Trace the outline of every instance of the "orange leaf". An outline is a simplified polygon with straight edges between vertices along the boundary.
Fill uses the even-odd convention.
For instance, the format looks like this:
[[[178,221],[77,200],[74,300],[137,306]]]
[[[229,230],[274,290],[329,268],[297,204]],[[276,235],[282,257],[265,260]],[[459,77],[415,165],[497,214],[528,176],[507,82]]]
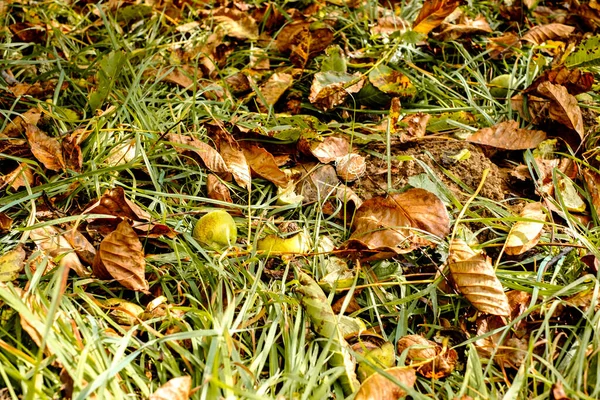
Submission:
[[[218,174],[231,172],[222,157],[216,149],[205,143],[190,136],[171,133],[167,136],[169,141],[173,143],[176,151],[180,153],[192,152],[198,155],[206,167],[213,172]]]
[[[549,106],[549,117],[571,129],[575,130],[579,135],[580,139],[583,139],[584,135],[584,129],[582,113],[577,100],[573,95],[569,94],[568,90],[563,85],[556,85],[549,82],[543,82],[538,86],[537,91],[542,95],[554,101]]]
[[[252,170],[254,172],[263,178],[268,180],[280,187],[284,188],[288,186],[289,182],[288,176],[282,171],[278,167],[273,155],[263,148],[255,145],[244,143],[241,147],[244,155],[248,164]]]
[[[124,220],[117,226],[116,230],[107,235],[101,243],[93,263],[93,271],[100,279],[115,279],[125,287],[132,290],[141,291],[147,291],[149,287],[145,277],[145,260],[142,245],[137,235],[128,222]]]
[[[63,170],[66,166],[63,156],[61,147],[58,140],[47,135],[33,124],[26,124],[26,134],[31,147],[31,150],[37,160],[41,162],[46,168],[55,171]]]
[[[549,23],[551,24],[539,25],[535,26],[528,31],[522,38],[522,40],[538,45],[543,43],[548,40],[551,40],[559,38],[565,38],[569,36],[575,29],[574,27],[558,23]]]
[[[423,34],[427,34],[441,24],[447,16],[451,14],[458,6],[460,2],[459,0],[425,0],[419,14],[413,24],[413,30]]]
[[[258,90],[259,93],[258,100],[261,106],[265,109],[276,104],[281,97],[293,84],[293,79],[292,75],[288,73],[277,72],[269,77],[266,82],[262,84]]]
[[[231,172],[235,180],[239,185],[247,190],[250,190],[251,178],[250,168],[243,152],[235,141],[232,138],[231,141],[222,141],[219,147],[220,153],[228,168]]]
[[[546,138],[546,133],[539,130],[520,129],[518,122],[512,120],[502,122],[491,127],[480,129],[468,138],[467,141],[480,144],[508,150],[521,150],[534,148]]]
[[[190,376],[182,376],[175,378],[171,379],[159,388],[151,395],[150,394],[149,400],[188,400],[191,394],[191,390],[192,380]]]
[[[233,203],[228,187],[223,183],[219,179],[215,174],[209,174],[207,178],[207,193],[209,198],[230,203]]]
[[[383,400],[403,398],[407,393],[401,387],[385,376],[379,373],[374,373],[362,383],[354,399],[357,400]],[[384,370],[388,374],[408,388],[412,388],[416,381],[416,375],[415,370],[409,367],[395,367]]]
[[[507,296],[504,291],[501,283],[496,276],[494,269],[488,257],[483,254],[475,253],[464,240],[456,239],[450,243],[448,262],[452,277],[458,288],[474,307],[483,312],[496,315],[506,316],[510,314],[510,309]]]

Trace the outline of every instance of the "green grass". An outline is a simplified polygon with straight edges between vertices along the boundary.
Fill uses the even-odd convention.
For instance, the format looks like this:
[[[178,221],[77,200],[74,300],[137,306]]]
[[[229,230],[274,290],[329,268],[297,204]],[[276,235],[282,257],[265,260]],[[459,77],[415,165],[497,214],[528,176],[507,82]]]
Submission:
[[[236,122],[249,128],[272,128],[282,124],[281,104],[259,114],[253,92],[215,98],[203,83],[210,81],[225,88],[225,79],[247,68],[251,46],[267,46],[272,68],[290,66],[289,57],[277,53],[272,44],[239,41],[211,78],[204,78],[188,90],[162,81],[180,62],[175,50],[205,45],[216,26],[199,16],[200,4],[185,6],[177,23],[158,10],[126,24],[101,6],[48,1],[9,4],[0,19],[5,27],[22,21],[49,27],[44,43],[23,43],[6,28],[0,29],[0,71],[10,71],[20,83],[56,81],[55,88],[40,98],[12,96],[7,78],[0,78],[0,131],[31,107],[44,113],[38,126],[55,139],[79,129],[89,135],[82,145],[83,170],[49,171],[32,157],[0,154],[7,167],[25,163],[35,172],[35,181],[16,190],[5,186],[0,197],[0,210],[15,221],[0,239],[1,253],[23,244],[29,256],[18,278],[0,285],[0,399],[66,399],[65,387],[72,387],[72,399],[146,399],[172,377],[192,376],[195,399],[310,399],[345,398],[339,379],[345,370],[328,365],[327,338],[319,338],[299,301],[295,271],[302,269],[320,281],[337,254],[318,250],[325,237],[339,247],[351,232],[341,219],[325,214],[319,204],[278,206],[276,188],[266,180],[254,178],[250,192],[229,181],[239,238],[236,247],[220,253],[203,247],[190,233],[200,215],[224,204],[207,196],[207,168],[189,157],[176,152],[164,133],[189,134],[214,146],[213,125],[221,124],[230,131]],[[566,209],[563,199],[548,199],[558,211],[546,226],[539,246],[522,258],[502,258],[500,250],[510,228],[518,219],[510,207],[521,200],[519,193],[500,201],[479,196],[457,176],[436,170],[419,160],[433,186],[448,199],[446,205],[459,238],[480,240],[476,247],[487,250],[505,289],[527,291],[533,298],[508,325],[479,335],[475,328],[475,311],[463,296],[440,290],[450,237],[438,239],[436,249],[422,249],[389,260],[363,263],[348,260],[356,278],[347,290],[354,293],[360,309],[350,314],[394,344],[406,334],[422,334],[428,338],[453,337],[449,345],[459,352],[459,364],[449,377],[441,379],[420,378],[409,393],[412,398],[546,399],[557,381],[571,398],[590,399],[600,396],[599,278],[581,259],[587,252],[600,257],[597,213],[591,210],[589,223],[581,222]],[[471,43],[430,41],[429,49],[407,34],[388,39],[372,35],[369,29],[381,14],[375,2],[371,1],[356,9],[328,4],[315,17],[318,21],[337,12],[333,41],[351,52],[362,51],[369,57],[352,61],[350,69],[366,74],[378,63],[386,63],[407,75],[419,94],[402,102],[402,113],[426,112],[437,118],[450,116],[444,135],[467,133],[517,116],[506,99],[492,97],[488,83],[495,75],[510,74],[516,78],[507,98],[527,87],[542,71],[539,49],[526,46],[504,60],[491,60],[479,35]],[[53,225],[61,229],[85,225],[94,217],[80,212],[114,186],[123,188],[127,197],[150,214],[155,221],[180,233],[174,238],[143,239],[151,294],[135,293],[114,282],[71,274],[62,288],[63,266],[42,274],[52,259],[35,247],[28,235],[35,227]],[[308,102],[309,86],[322,58],[317,57],[295,76],[293,90],[302,97],[302,113],[316,117],[321,124],[312,127],[319,135],[340,131],[365,154],[373,154],[396,166],[396,147],[385,153],[386,132],[370,137],[364,133],[389,112],[383,102],[361,103],[360,95],[324,114]],[[255,249],[261,235],[276,231],[280,221],[293,222],[311,239],[311,253],[289,260],[269,259]],[[519,329],[526,331],[520,367],[504,366],[477,352],[478,341],[495,333],[507,337]],[[144,308],[156,297],[165,296],[162,311],[134,321],[131,326],[119,324],[101,300],[120,298]],[[103,81],[99,71],[111,52],[123,52],[123,61],[113,82]],[[89,95],[99,82],[111,87],[96,111],[89,106]],[[414,2],[401,9],[401,16],[412,22],[421,6]],[[203,27],[181,34],[176,26],[199,19]],[[573,305],[570,296],[589,292],[590,306]],[[536,169],[530,151],[510,159]],[[493,28],[500,26],[502,17],[480,6]],[[298,2],[278,2],[276,6],[283,14],[302,5]],[[592,198],[581,181],[576,182],[590,209]],[[594,161],[570,155],[579,166],[597,166]],[[135,148],[131,158],[118,153],[125,145]],[[473,113],[473,119],[462,120],[457,112]],[[288,279],[271,275],[274,267]],[[334,199],[335,206],[344,213],[344,204]],[[200,54],[189,62],[193,66],[202,58]],[[271,144],[274,140],[261,135],[260,140]],[[450,181],[462,192],[448,188]],[[585,107],[598,110],[597,102]]]

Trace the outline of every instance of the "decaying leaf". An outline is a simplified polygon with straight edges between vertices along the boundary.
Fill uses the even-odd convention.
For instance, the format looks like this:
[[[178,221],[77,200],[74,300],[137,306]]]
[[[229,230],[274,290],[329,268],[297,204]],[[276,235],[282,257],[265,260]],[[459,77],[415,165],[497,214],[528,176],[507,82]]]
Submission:
[[[276,40],[276,44],[279,51],[283,53],[290,53],[290,59],[295,66],[304,67],[308,61],[327,48],[332,42],[334,38],[333,30],[328,26],[324,26],[320,24],[316,27],[312,25],[310,21],[299,21],[285,25],[278,34]]]
[[[233,139],[230,141],[222,141],[219,147],[219,151],[229,170],[232,174],[234,179],[239,185],[247,190],[250,190],[251,180],[251,171],[243,152],[238,144]]]
[[[364,202],[356,212],[352,228],[352,234],[349,240],[344,244],[344,248],[375,253],[377,258],[388,258],[397,254],[407,253],[420,246],[431,245],[431,241],[426,237],[433,236],[443,239],[449,232],[449,217],[444,203],[436,196],[427,190],[414,188],[400,194],[395,194],[386,198],[380,197],[374,197]]]
[[[534,148],[546,138],[546,133],[542,131],[538,130],[521,129],[517,121],[512,120],[499,123],[491,127],[480,129],[468,138],[467,140],[471,142],[509,150],[521,150]]]
[[[539,45],[543,43],[548,40],[560,39],[568,37],[575,29],[574,27],[558,23],[552,23],[544,25],[538,25],[531,28],[528,32],[523,35],[522,40],[527,41],[534,44]]]
[[[232,8],[221,7],[210,12],[210,16],[218,25],[217,29],[221,29],[225,35],[239,39],[246,40],[253,40],[258,38],[258,26],[255,20],[248,13]]]
[[[540,222],[526,221],[517,221],[513,226],[506,239],[505,252],[510,255],[516,255],[524,253],[535,246],[538,242],[540,238],[546,217],[542,204],[538,202],[526,204],[519,216],[526,219]]]
[[[149,400],[189,400],[191,393],[192,380],[190,376],[180,376],[182,377],[173,378],[164,384],[159,388],[152,394],[150,395]]]
[[[20,163],[13,171],[8,174],[0,176],[0,187],[10,186],[14,190],[16,190],[23,186],[32,186],[34,182],[34,177],[33,172],[30,166],[26,163]]]
[[[93,246],[85,236],[74,227],[65,232],[64,237],[73,248],[81,261],[87,265],[91,266],[95,257],[96,253],[95,247]]]
[[[5,232],[10,230],[12,226],[13,220],[13,219],[9,217],[6,213],[2,212],[0,212],[0,232]]]
[[[89,272],[82,264],[79,258],[70,244],[65,238],[63,233],[54,226],[51,225],[37,228],[30,231],[30,238],[34,241],[36,245],[49,259],[49,268],[55,260],[61,266],[72,269],[78,276],[83,277],[89,276]]]
[[[451,374],[455,367],[458,357],[455,350],[442,347],[438,344],[419,335],[408,335],[399,339],[397,343],[397,351],[398,355],[402,355],[407,350],[406,359],[410,366],[414,364],[418,373],[428,378],[440,379]]]
[[[489,358],[493,356],[494,361],[498,364],[506,368],[511,368],[518,369],[525,360],[527,355],[528,343],[528,339],[515,337],[512,333],[505,335],[504,341],[501,341],[504,332],[500,330],[490,335],[489,333],[498,329],[506,327],[506,323],[503,318],[495,315],[480,316],[476,322],[478,339],[474,342],[477,351],[482,357]]]
[[[508,300],[501,283],[496,276],[494,269],[488,257],[481,253],[477,253],[472,250],[466,242],[460,239],[455,239],[450,243],[448,263],[453,279],[461,293],[480,311],[490,314],[505,316],[510,315],[510,310]]]
[[[49,136],[34,125],[30,124],[26,124],[26,133],[28,141],[31,147],[32,152],[38,161],[39,161],[47,168],[54,171],[58,171],[63,170],[66,166],[63,156],[61,146],[58,140]]]
[[[561,85],[565,87],[570,95],[575,95],[590,91],[594,82],[594,75],[589,72],[584,72],[579,69],[569,69],[565,67],[560,67],[558,68],[546,71],[535,80],[524,92],[528,93],[532,92],[537,93],[537,90],[540,84],[547,81],[556,85]]]
[[[269,77],[266,82],[262,84],[258,90],[259,91],[258,100],[263,109],[266,109],[270,106],[274,106],[281,97],[293,84],[293,78],[292,74],[283,72],[276,72]]]
[[[538,93],[554,101],[549,106],[549,117],[571,129],[575,130],[579,135],[580,139],[583,139],[585,132],[584,133],[583,117],[576,98],[568,92],[568,90],[563,85],[556,85],[549,82],[542,82],[537,89]]]
[[[447,16],[448,16],[457,8],[460,3],[458,0],[425,0],[419,14],[413,24],[413,31],[424,34],[426,35],[441,24]]]
[[[82,214],[105,214],[105,215],[118,217],[124,219],[130,219],[136,221],[148,221],[152,218],[149,214],[127,198],[123,188],[119,186],[115,187],[116,188],[106,190],[99,200],[93,203],[84,210]]]
[[[324,111],[329,110],[341,104],[345,101],[349,94],[356,93],[362,89],[364,82],[360,73],[350,74],[342,72],[332,71],[318,72],[314,76],[309,97],[309,101]]]
[[[127,220],[123,220],[117,227],[116,230],[107,235],[101,243],[93,263],[93,273],[102,279],[115,279],[125,287],[132,290],[141,291],[147,291],[149,287],[145,277],[145,260],[142,245],[137,235]]]
[[[596,211],[596,214],[600,216],[600,174],[590,169],[583,169],[583,176],[585,180],[588,191],[591,194],[592,204]]]
[[[207,177],[207,191],[208,197],[214,200],[225,201],[223,202],[233,203],[230,192],[228,188],[217,176],[213,174],[209,174]]]
[[[492,30],[486,19],[483,15],[479,15],[474,19],[463,14],[462,13],[458,23],[449,24],[445,22],[441,24],[441,33],[435,38],[446,41],[455,40],[463,36],[467,35],[491,33]]]
[[[279,187],[286,188],[289,183],[289,178],[283,171],[279,169],[273,155],[263,148],[253,144],[243,143],[241,147],[245,158],[252,171],[263,178],[270,181]]]
[[[192,152],[199,156],[206,167],[213,172],[219,174],[231,172],[225,162],[223,158],[216,149],[205,143],[190,136],[171,133],[167,137],[168,139],[173,145],[177,152],[181,153]]]
[[[387,400],[403,398],[407,394],[405,390],[384,375],[379,373],[374,373],[362,383],[354,399],[357,400]],[[395,367],[384,370],[386,374],[391,376],[405,387],[411,389],[414,385],[416,381],[416,373],[414,369],[409,367]]]
[[[26,253],[22,246],[18,244],[18,246],[11,250],[4,253],[0,258],[0,282],[8,282],[13,280],[17,278],[19,274],[24,267],[24,262],[26,257]]]
[[[301,138],[298,144],[299,149],[304,153],[308,155],[312,155],[321,162],[327,164],[347,155],[351,148],[349,143],[343,136],[327,136],[323,137],[318,137],[314,139],[309,139]]]
[[[336,171],[341,180],[345,182],[352,182],[356,180],[362,176],[366,171],[366,165],[365,158],[358,154],[354,153],[350,153],[346,155],[337,159],[336,162]]]
[[[401,122],[407,125],[405,130],[400,131],[401,133],[401,142],[407,142],[420,139],[425,136],[427,126],[428,122],[431,117],[431,114],[425,114],[420,112],[414,114],[408,115],[402,118]]]
[[[511,98],[511,108],[517,111],[521,118],[534,124],[538,124],[545,119],[548,113],[549,101],[538,96],[518,94]]]
[[[0,137],[11,137],[13,138],[20,137],[22,133],[24,133],[27,125],[30,124],[36,126],[39,121],[41,117],[41,111],[36,108],[32,108],[17,117],[9,123],[6,126],[0,135]]]
[[[497,58],[501,55],[510,53],[515,48],[521,48],[521,42],[519,37],[515,34],[511,32],[507,32],[501,36],[494,38],[489,38],[489,42],[487,44],[487,50],[491,53],[489,53],[492,58]]]
[[[417,90],[408,77],[400,72],[385,65],[379,65],[370,72],[368,76],[370,83],[382,92],[389,95],[403,97],[411,97],[416,94]]]

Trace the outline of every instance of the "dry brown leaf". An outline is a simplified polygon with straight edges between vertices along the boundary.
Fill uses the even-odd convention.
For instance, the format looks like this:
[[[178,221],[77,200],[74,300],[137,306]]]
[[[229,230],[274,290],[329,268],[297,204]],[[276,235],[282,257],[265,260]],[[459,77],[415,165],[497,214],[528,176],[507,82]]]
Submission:
[[[31,147],[31,150],[37,160],[41,162],[46,168],[55,171],[59,171],[65,169],[66,165],[64,160],[60,143],[56,139],[49,136],[32,124],[26,124],[26,133],[28,141]]]
[[[118,186],[114,188],[106,190],[99,200],[87,207],[81,214],[105,214],[105,215],[118,217],[124,219],[129,219],[137,221],[148,221],[152,218],[149,214],[127,198],[126,198],[123,187]]]
[[[477,253],[472,250],[464,240],[456,239],[450,243],[448,263],[453,279],[461,293],[469,300],[474,307],[483,312],[495,315],[506,316],[510,314],[510,309],[507,297],[501,283],[496,276],[494,269],[488,257],[481,253]]]
[[[352,182],[356,180],[362,176],[366,171],[366,165],[365,158],[358,154],[354,153],[350,153],[346,155],[337,159],[336,162],[336,171],[341,180],[345,182]]]
[[[517,121],[510,120],[499,123],[491,127],[480,129],[468,138],[467,141],[480,144],[508,150],[521,150],[534,148],[546,138],[546,133],[539,130],[520,129]]]
[[[14,170],[8,174],[4,175],[0,177],[1,187],[8,185],[14,190],[16,190],[23,186],[32,186],[34,182],[34,176],[31,167],[25,163],[19,163],[18,167]]]
[[[332,109],[341,104],[345,101],[349,94],[357,93],[361,90],[364,84],[361,73],[357,72],[352,75],[345,73],[330,71],[325,72],[317,72],[314,76],[310,91],[309,101],[317,107],[325,111]]]
[[[25,263],[26,253],[22,245],[18,245],[18,246],[11,250],[6,252],[0,256],[0,282],[8,282],[18,278],[19,274],[24,267]]]
[[[485,17],[479,14],[475,19],[464,17],[460,20],[458,24],[448,24],[444,23],[440,26],[442,30],[436,38],[445,41],[455,40],[463,36],[475,34],[491,33],[492,30]]]
[[[33,108],[20,115],[7,125],[0,135],[0,136],[5,137],[21,137],[25,130],[26,125],[29,124],[37,126],[38,121],[41,117],[41,112],[38,108]]]
[[[361,385],[354,399],[357,400],[387,400],[398,399],[407,395],[406,391],[383,375],[376,372],[367,378]],[[415,370],[409,367],[395,367],[384,370],[385,372],[408,388],[412,388],[416,381],[416,375]]]
[[[521,118],[534,124],[538,124],[544,120],[547,116],[550,103],[548,100],[536,96],[530,95],[517,94],[511,98],[511,108],[517,111]]]
[[[505,252],[510,255],[517,255],[522,254],[535,246],[538,242],[541,236],[546,216],[542,204],[538,202],[526,204],[519,216],[523,218],[542,222],[522,221],[518,221],[514,224],[507,237],[505,247]]]
[[[600,175],[594,171],[590,169],[583,169],[583,176],[585,180],[588,191],[591,194],[592,204],[595,209],[598,216],[600,216]]]
[[[96,254],[96,250],[86,237],[74,227],[65,232],[64,237],[75,251],[81,261],[87,265],[91,266]]]
[[[552,400],[571,400],[571,399],[566,393],[564,389],[563,385],[559,380],[552,385],[551,391],[552,395]]]
[[[312,21],[299,21],[285,25],[277,35],[276,44],[279,51],[283,53],[290,53],[290,59],[292,63],[298,67],[303,68],[308,61],[327,48],[332,42],[334,38],[334,34],[332,29],[328,27],[311,28]]]
[[[508,32],[503,35],[499,37],[494,38],[490,38],[486,48],[489,52],[491,58],[497,58],[501,55],[510,53],[515,48],[521,48],[521,44],[520,39],[517,35],[511,32]]]
[[[228,187],[223,183],[221,181],[217,176],[213,174],[209,174],[207,178],[207,191],[208,197],[214,200],[225,201],[223,202],[233,203]]]
[[[263,178],[273,183],[277,186],[283,188],[287,187],[289,183],[289,178],[284,172],[279,169],[273,155],[263,148],[256,145],[246,143],[242,143],[241,147],[246,160],[252,171]]]
[[[461,1],[455,0],[425,0],[419,14],[413,24],[413,31],[424,34],[427,34],[441,24],[447,16],[449,16],[458,6]]]
[[[548,40],[560,39],[567,38],[575,29],[574,27],[558,23],[552,23],[544,25],[538,25],[531,28],[528,32],[523,35],[522,40],[527,41],[534,44],[539,45],[543,43]]]
[[[232,8],[221,7],[215,10],[210,10],[210,18],[214,20],[218,25],[217,29],[222,30],[225,35],[239,39],[246,40],[246,39],[253,40],[258,39],[258,26],[255,20],[248,13]]]
[[[84,277],[89,276],[89,272],[83,265],[73,248],[65,238],[63,233],[54,226],[43,226],[45,227],[36,228],[30,231],[30,237],[45,256],[49,258],[49,266],[46,272],[51,269],[55,259],[58,260],[58,265],[71,269],[76,272],[77,276]]]
[[[444,349],[442,346],[419,335],[408,335],[399,339],[397,343],[397,354],[400,355],[406,350],[407,352],[406,359],[410,365],[413,364],[417,365],[416,371],[427,378],[439,379],[450,375],[454,369],[458,358],[457,352],[452,349]]]
[[[64,138],[61,143],[62,152],[64,159],[66,169],[67,168],[77,172],[81,172],[82,167],[83,163],[83,158],[81,148],[79,144],[80,141],[75,131],[74,134],[69,135]]]
[[[163,77],[160,72],[152,70],[148,71],[148,75],[152,74],[159,75],[160,73],[161,77],[160,80],[164,82],[172,83],[181,87],[185,89],[191,89],[196,81],[203,76],[203,73],[197,68],[187,65],[182,65],[184,66],[177,67],[172,71]]]
[[[281,97],[293,84],[293,78],[292,74],[281,72],[276,72],[267,79],[268,80],[259,87],[258,100],[264,111],[270,106],[274,106]]]
[[[251,171],[243,152],[238,144],[232,138],[231,141],[224,140],[220,143],[219,150],[221,155],[233,177],[238,184],[239,185],[247,190],[250,190],[251,180]]]
[[[129,289],[133,290],[146,292],[149,288],[148,283],[145,278],[145,260],[142,245],[137,235],[128,221],[124,220],[117,226],[116,230],[107,235],[101,243],[93,263],[93,272],[101,279],[116,279],[120,284]]]
[[[3,212],[0,212],[0,232],[5,232],[10,230],[12,226],[13,220],[13,219]]]
[[[15,42],[19,41],[29,43],[35,43],[42,44],[46,42],[47,34],[47,30],[46,26],[38,25],[32,23],[26,22],[19,22],[8,25],[8,28],[14,36],[14,40]]]
[[[425,114],[420,112],[414,114],[405,116],[400,122],[407,124],[406,130],[401,131],[401,139],[400,139],[402,143],[411,141],[419,139],[425,136],[427,124],[430,118],[431,118],[431,114]]]
[[[552,100],[549,109],[549,117],[571,129],[575,130],[579,135],[582,140],[585,134],[584,129],[582,113],[576,98],[568,92],[567,88],[561,85],[556,85],[549,82],[542,82],[537,89],[538,93]]]
[[[415,188],[400,194],[395,194],[386,198],[380,197],[374,197],[364,202],[356,212],[352,228],[353,232],[349,240],[344,244],[344,248],[362,251],[366,250],[366,254],[375,253],[376,258],[388,258],[397,254],[407,253],[420,246],[431,245],[426,235],[432,235],[443,239],[449,232],[449,217],[444,203],[432,193],[423,189]]]
[[[378,18],[376,23],[370,28],[371,34],[375,35],[379,34],[384,35],[389,35],[396,32],[405,32],[410,28],[410,24],[398,16],[394,14],[390,14],[379,18]]]
[[[477,351],[481,357],[488,358],[493,355],[496,363],[506,368],[511,368],[518,369],[525,359],[527,355],[527,339],[514,337],[512,333],[507,334],[503,342],[501,340],[504,332],[500,331],[490,335],[488,333],[506,326],[504,318],[495,315],[481,316],[476,320],[477,332],[477,336],[482,336],[475,341],[475,346]]]
[[[317,202],[322,203],[330,196],[335,194],[340,183],[335,170],[333,166],[329,165],[318,165],[308,164],[300,167],[302,175],[299,182],[303,182],[299,193],[303,196],[303,204]]]
[[[152,394],[150,395],[149,400],[188,400],[191,394],[192,380],[190,376],[180,376],[182,377],[173,378],[164,384],[159,388]]]
[[[209,170],[218,174],[228,173],[231,172],[223,158],[216,149],[205,143],[190,136],[172,133],[171,133],[166,136],[178,153],[185,153],[192,152],[198,156]]]
[[[313,140],[301,138],[298,144],[299,149],[304,153],[308,155],[312,155],[321,162],[327,164],[332,162],[348,154],[351,149],[349,142],[343,136],[328,136],[324,137],[319,137]]]
[[[539,85],[542,83],[547,81],[554,84],[565,86],[570,95],[575,95],[590,91],[594,82],[594,75],[589,72],[583,72],[579,69],[569,69],[565,67],[559,67],[559,68],[546,71],[535,80],[524,92],[528,93],[532,92],[536,93]]]

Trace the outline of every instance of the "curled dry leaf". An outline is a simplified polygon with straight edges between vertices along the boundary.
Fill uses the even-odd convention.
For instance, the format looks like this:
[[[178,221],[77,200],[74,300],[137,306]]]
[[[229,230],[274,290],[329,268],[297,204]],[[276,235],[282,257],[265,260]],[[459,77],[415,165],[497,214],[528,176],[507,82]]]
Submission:
[[[128,221],[124,220],[117,226],[116,230],[107,235],[101,243],[93,263],[93,273],[102,279],[115,279],[125,287],[132,290],[141,291],[147,291],[149,287],[145,277],[145,260],[142,245],[137,235],[131,226]]]
[[[58,140],[49,136],[34,125],[30,124],[26,124],[26,133],[28,141],[31,147],[31,150],[37,160],[41,162],[46,168],[55,171],[59,171],[65,169],[66,165],[63,156],[61,146]]]
[[[494,357],[494,361],[498,364],[504,367],[518,369],[525,359],[527,352],[527,338],[520,339],[516,337],[511,333],[504,335],[504,331],[499,329],[507,326],[504,318],[495,315],[481,316],[476,320],[477,334],[480,337],[475,340],[475,347],[480,356],[486,358]],[[489,333],[497,330],[499,331],[490,335]],[[500,340],[505,336],[504,341]]]
[[[351,153],[336,160],[336,171],[341,180],[347,182],[352,182],[356,180],[362,176],[366,171],[366,167],[365,158],[359,154]]]
[[[428,378],[438,379],[448,376],[454,370],[458,357],[457,352],[453,349],[445,348],[434,342],[426,339],[419,335],[408,335],[399,339],[397,343],[397,352],[399,356],[405,351],[407,351],[406,358],[410,365],[414,364],[418,373]]]
[[[600,216],[600,174],[590,169],[583,169],[583,176],[585,180],[588,191],[591,194],[592,204],[596,211],[596,214]]]
[[[535,246],[539,242],[546,217],[542,203],[536,202],[525,205],[519,216],[526,219],[538,221],[517,221],[513,226],[506,239],[505,252],[510,255],[517,255],[522,254]]]
[[[114,188],[106,190],[99,200],[87,207],[83,212],[83,214],[105,214],[105,215],[118,217],[124,219],[129,219],[137,221],[148,221],[152,218],[150,215],[130,200],[126,198],[123,187],[118,186]]]
[[[206,167],[211,171],[218,174],[229,173],[230,171],[223,158],[216,149],[205,143],[190,136],[171,133],[166,136],[170,142],[172,142],[173,146],[178,153],[187,153],[192,152],[199,156]]]
[[[5,232],[10,230],[12,226],[13,220],[13,219],[9,217],[6,213],[0,212],[0,232]]]
[[[258,26],[255,20],[248,13],[232,8],[221,7],[210,12],[210,17],[217,23],[224,34],[228,36],[243,40],[254,40],[258,38]]]
[[[548,40],[567,38],[575,29],[574,27],[558,23],[549,23],[551,24],[539,25],[535,26],[522,36],[522,40],[538,45],[543,43]]]
[[[17,247],[3,254],[0,258],[0,282],[6,282],[11,281],[17,278],[24,266],[24,262],[26,257],[26,253],[22,246],[18,245]]]
[[[427,238],[428,234],[443,239],[449,232],[449,217],[444,203],[434,194],[424,189],[414,188],[400,194],[395,194],[386,198],[380,197],[374,197],[364,202],[356,211],[350,239],[344,244],[343,248],[376,253],[376,258],[388,258],[397,254],[407,253],[420,246],[432,244]]]
[[[34,177],[33,172],[30,166],[26,163],[20,163],[13,171],[6,175],[0,176],[0,187],[10,186],[14,190],[16,190],[23,186],[32,186],[34,182]]]
[[[458,7],[460,1],[456,0],[425,0],[423,6],[413,24],[413,30],[418,33],[427,34],[440,25],[444,20],[448,16]]]
[[[501,55],[511,52],[515,48],[521,48],[521,43],[519,37],[515,34],[511,32],[508,32],[503,35],[495,38],[490,38],[487,44],[487,49],[490,53],[490,57],[497,58]]]
[[[64,237],[73,248],[81,261],[87,265],[91,266],[96,255],[96,251],[94,247],[85,236],[74,227],[65,232]]]
[[[327,164],[347,155],[351,149],[349,142],[344,137],[338,136],[327,136],[325,137],[319,137],[313,140],[302,138],[301,139],[298,144],[299,149],[304,153],[308,155],[312,155],[322,163]]]
[[[10,137],[12,138],[21,137],[22,133],[24,133],[28,124],[36,126],[39,121],[41,117],[41,111],[36,108],[33,108],[20,115],[7,125],[4,129],[0,135],[2,137]]]
[[[496,315],[505,316],[510,315],[510,309],[507,296],[504,291],[501,283],[496,276],[494,269],[488,257],[480,253],[476,253],[470,248],[466,242],[460,239],[455,239],[450,243],[448,263],[453,279],[461,293],[469,300],[474,307],[483,312]]]
[[[590,91],[594,82],[594,75],[589,72],[584,72],[579,69],[569,69],[565,67],[559,67],[559,68],[546,71],[533,82],[524,92],[528,93],[532,92],[537,93],[538,86],[542,83],[547,81],[553,84],[565,86],[569,94],[574,95]]]
[[[491,127],[481,129],[466,139],[470,142],[476,143],[503,149],[512,150],[521,150],[534,148],[546,138],[546,133],[539,130],[520,129],[517,121],[510,120],[502,122]]]
[[[30,237],[41,251],[52,261],[58,259],[58,265],[72,269],[79,277],[87,277],[89,273],[82,263],[72,247],[59,229],[54,226],[43,226],[45,227],[36,228],[30,231]]]
[[[151,395],[150,394],[149,400],[188,400],[191,394],[192,380],[190,376],[180,376],[182,377],[173,378],[164,384],[159,388]]]
[[[293,77],[291,73],[277,72],[269,77],[266,82],[262,84],[258,90],[259,92],[258,100],[262,108],[266,110],[270,106],[274,106],[281,97],[293,84]]]
[[[483,15],[479,15],[474,19],[462,15],[458,24],[449,24],[443,23],[441,27],[441,32],[436,38],[446,41],[455,40],[466,35],[490,33],[492,32],[492,30],[486,19]]]
[[[537,96],[517,94],[511,98],[511,108],[517,111],[521,118],[534,124],[538,124],[543,121],[548,113],[549,104],[548,100]]]
[[[356,93],[362,89],[364,82],[360,73],[350,74],[344,72],[330,71],[320,72],[315,74],[311,87],[309,98],[310,102],[324,111],[329,110],[341,104],[345,101],[349,94]]]
[[[420,112],[414,114],[405,116],[401,121],[407,125],[405,131],[401,131],[401,141],[402,143],[411,141],[419,139],[425,136],[427,124],[430,118],[431,118],[431,114],[425,114]]]
[[[223,202],[233,203],[228,187],[214,174],[209,174],[207,178],[207,191],[208,197],[214,200],[225,201]]]
[[[232,138],[230,142],[225,140],[220,143],[219,150],[221,155],[233,177],[238,184],[239,185],[247,190],[250,190],[251,180],[251,171],[243,152],[238,144]]]
[[[379,373],[374,373],[362,383],[354,399],[357,400],[388,400],[402,398],[407,395],[406,391],[401,387],[385,376]],[[416,381],[416,375],[415,370],[409,367],[393,367],[385,370],[385,373],[391,376],[406,388],[412,388]]]
[[[289,178],[283,171],[278,168],[276,161],[272,154],[263,148],[253,144],[243,143],[241,147],[245,158],[252,171],[263,178],[270,181],[279,187],[284,188],[288,186],[289,182]]]
[[[538,93],[554,101],[549,106],[549,117],[571,129],[575,130],[579,135],[580,139],[583,139],[584,135],[584,129],[582,113],[576,98],[567,91],[567,88],[561,85],[556,85],[549,82],[542,82],[537,89]]]

